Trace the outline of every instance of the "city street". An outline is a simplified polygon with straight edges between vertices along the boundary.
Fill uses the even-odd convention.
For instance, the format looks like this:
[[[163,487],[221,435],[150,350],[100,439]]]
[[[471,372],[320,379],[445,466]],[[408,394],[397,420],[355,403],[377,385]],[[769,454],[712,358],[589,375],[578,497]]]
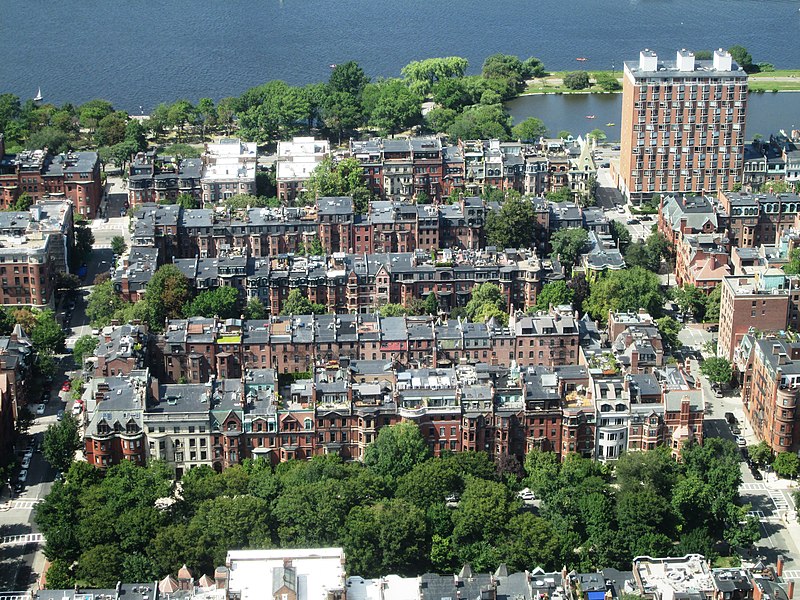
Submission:
[[[756,481],[746,462],[742,460],[740,467],[742,475],[740,494],[743,502],[751,505],[751,515],[758,517],[762,531],[762,539],[756,543],[754,556],[765,557],[768,564],[776,565],[778,555],[784,555],[785,576],[800,580],[800,549],[796,540],[800,539],[800,527],[796,520],[796,509],[792,495],[795,488],[794,482],[780,479],[773,473],[762,473],[763,481]],[[725,413],[731,413],[735,416],[748,447],[758,442],[745,416],[738,389],[724,388],[722,398],[715,397],[708,380],[700,374],[700,363],[694,358],[689,358],[689,369],[693,376],[700,378],[705,400],[704,432],[706,437],[720,437],[734,441],[735,437],[725,418]],[[687,350],[691,351],[692,356],[699,356],[704,344],[717,336],[701,327],[689,325],[680,332],[679,338]]]
[[[9,496],[9,486],[3,485],[0,494],[0,589],[11,590],[23,590],[33,586],[45,563],[40,543],[28,541],[36,537],[29,535],[38,533],[33,517],[35,505],[49,493],[55,475],[40,450],[32,454],[25,484],[21,492]],[[45,404],[45,415],[37,416],[28,436],[33,438],[40,449],[45,429],[57,421],[56,414],[59,410],[69,410],[71,403],[68,392],[61,392],[61,387],[66,378],[64,374],[64,359],[58,363],[58,370],[50,389],[51,400]],[[24,448],[18,450],[17,461],[21,460]],[[21,543],[13,537],[28,535]],[[68,355],[65,359],[71,365],[71,359]],[[14,482],[19,471],[14,474]]]

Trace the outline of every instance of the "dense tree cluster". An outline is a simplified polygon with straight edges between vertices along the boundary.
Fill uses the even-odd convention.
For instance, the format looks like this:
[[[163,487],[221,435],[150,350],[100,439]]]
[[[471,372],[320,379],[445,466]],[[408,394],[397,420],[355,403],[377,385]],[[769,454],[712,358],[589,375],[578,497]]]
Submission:
[[[433,132],[459,134],[471,137],[510,137],[510,119],[500,103],[515,96],[524,89],[526,79],[544,75],[542,62],[532,57],[523,61],[516,56],[496,54],[485,59],[480,75],[467,76],[468,61],[460,57],[433,58],[411,62],[402,69],[399,78],[371,80],[355,61],[338,64],[331,72],[328,82],[295,87],[276,79],[247,90],[240,96],[219,99],[201,98],[195,106],[185,98],[159,104],[151,112],[149,121],[141,122],[102,99],[92,100],[80,106],[40,104],[30,100],[23,102],[12,94],[0,94],[0,131],[4,132],[8,151],[47,147],[55,153],[85,147],[98,147],[102,163],[112,162],[123,170],[133,154],[147,147],[148,139],[178,143],[165,149],[165,154],[187,158],[198,154],[197,147],[185,144],[205,141],[210,132],[238,135],[247,140],[265,143],[314,130],[340,141],[348,134],[365,127],[382,135],[392,135],[419,126]],[[422,105],[427,98],[433,100],[438,107],[423,120]]]
[[[186,472],[177,487],[167,466],[158,462],[140,468],[126,461],[102,474],[86,463],[75,463],[36,510],[36,521],[46,538],[45,555],[54,563],[50,587],[70,587],[77,580],[89,586],[112,587],[117,580],[152,581],[186,564],[196,572],[209,573],[223,561],[229,548],[344,546],[350,573],[371,577],[389,573],[412,575],[428,571],[451,572],[466,561],[483,573],[505,562],[511,570],[573,568],[586,571],[601,567],[628,568],[633,555],[671,555],[673,548],[714,556],[717,540],[744,546],[758,538],[758,525],[738,503],[739,471],[736,446],[718,439],[685,447],[683,463],[676,463],[666,449],[624,455],[617,463],[614,479],[608,467],[572,454],[560,465],[554,454],[536,451],[526,457],[524,481],[490,461],[486,453],[464,452],[433,458],[416,425],[407,423],[383,429],[367,451],[364,463],[344,463],[333,454],[271,467],[266,461],[249,461],[217,473],[205,466]],[[524,506],[515,493],[525,483],[543,500],[538,512]]]

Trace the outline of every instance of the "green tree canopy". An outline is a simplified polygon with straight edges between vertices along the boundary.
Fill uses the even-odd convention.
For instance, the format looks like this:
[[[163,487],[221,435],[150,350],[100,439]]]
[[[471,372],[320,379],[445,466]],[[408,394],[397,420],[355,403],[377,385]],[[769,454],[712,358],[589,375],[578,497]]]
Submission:
[[[75,452],[80,448],[81,444],[79,433],[79,422],[68,412],[61,421],[49,426],[44,435],[42,449],[43,454],[45,458],[55,470],[63,472],[67,471],[74,458]]]
[[[519,140],[531,142],[547,135],[547,129],[543,121],[534,117],[530,117],[515,125],[512,129],[512,135]]]
[[[704,292],[692,284],[684,284],[682,287],[672,288],[671,293],[672,297],[682,314],[692,316],[698,320],[702,318],[706,310],[707,298]]]
[[[111,240],[111,248],[115,255],[122,255],[125,251],[127,247],[124,237],[120,236],[114,236]]]
[[[759,443],[748,448],[748,454],[753,463],[763,466],[771,464],[773,460],[773,455],[772,450],[768,443],[762,440]]]
[[[551,238],[550,242],[552,250],[551,255],[559,258],[560,262],[566,267],[568,273],[575,265],[579,257],[586,249],[588,242],[588,233],[586,229],[572,228],[558,230]]]
[[[499,248],[527,248],[533,246],[537,225],[536,211],[530,199],[522,197],[515,193],[510,193],[502,203],[499,210],[493,210],[488,213],[486,224],[486,233],[488,243]]]
[[[248,301],[244,309],[244,317],[248,320],[260,320],[269,318],[269,312],[261,301],[257,298],[250,298]]]
[[[281,315],[299,315],[322,314],[326,313],[327,309],[324,305],[317,303],[313,303],[298,289],[293,289],[289,294],[287,298],[284,302],[281,311]]]
[[[613,220],[610,224],[610,233],[620,252],[624,255],[627,249],[630,245],[632,241],[632,237],[630,232],[624,224],[618,221]]]
[[[221,286],[211,290],[203,291],[187,304],[184,309],[184,314],[187,318],[195,316],[200,316],[208,318],[215,317],[225,319],[238,318],[240,315],[239,304],[239,292],[235,287],[229,286]]]
[[[122,307],[124,303],[115,291],[111,279],[94,286],[88,298],[87,303],[86,314],[93,326],[98,327],[102,327],[108,324],[111,320],[116,312]]]
[[[728,51],[731,55],[733,59],[745,72],[749,73],[756,72],[757,68],[756,69],[751,55],[747,50],[747,49],[740,45],[734,45],[729,48]]]
[[[663,339],[673,351],[679,349],[682,345],[678,339],[678,335],[682,329],[682,324],[669,315],[656,320],[656,324]]]
[[[165,320],[181,317],[183,307],[189,299],[190,295],[189,281],[174,264],[165,264],[158,268],[146,286],[146,302],[152,313],[152,317],[150,325],[154,330],[160,330],[164,325]]]
[[[367,446],[364,456],[364,463],[372,470],[379,475],[395,480],[413,469],[415,465],[424,461],[430,457],[430,451],[417,425],[410,422],[403,422],[396,425],[381,428],[374,442]]]
[[[336,162],[327,156],[314,170],[306,184],[307,191],[304,196],[310,201],[325,196],[349,196],[353,198],[355,211],[361,214],[368,213],[369,202],[371,195],[363,179],[363,168],[356,158],[349,158]]]
[[[46,309],[36,314],[36,323],[30,333],[31,341],[34,347],[38,352],[51,353],[59,353],[63,351],[65,347],[66,336],[63,329],[56,320],[54,311],[50,309]]]
[[[510,138],[511,118],[500,104],[492,105],[479,105],[466,108],[461,114],[457,116],[447,132],[451,138],[464,140],[483,139],[495,139],[506,140]]]
[[[550,306],[567,305],[571,304],[574,297],[574,291],[568,287],[566,281],[562,280],[558,280],[545,284],[536,299],[535,310],[542,311],[547,311]]]
[[[776,455],[772,464],[773,468],[778,475],[782,477],[793,478],[798,475],[798,468],[800,468],[800,459],[795,452],[781,452]]]
[[[468,61],[460,57],[444,57],[442,58],[431,58],[419,61],[413,61],[401,69],[401,74],[412,83],[413,88],[423,94],[428,93],[435,84],[451,78],[459,78],[463,77],[468,66]]]
[[[76,340],[73,351],[73,358],[76,365],[82,365],[85,359],[92,356],[99,343],[96,336],[88,335],[84,335]]]
[[[732,375],[732,367],[730,362],[726,359],[722,357],[712,357],[703,361],[700,367],[701,373],[709,379],[713,383],[721,384],[730,382]]]
[[[580,90],[589,87],[590,83],[588,72],[582,71],[576,71],[565,74],[563,81],[564,86],[573,90]]]
[[[408,129],[422,122],[421,106],[422,98],[410,90],[402,81],[394,79],[375,84],[377,88],[374,100],[374,104],[369,112],[369,124],[379,130],[383,134],[392,136],[397,133]]]
[[[654,316],[659,316],[665,299],[660,287],[660,282],[657,275],[640,267],[633,268],[619,271],[612,271],[599,278],[590,288],[590,294],[583,304],[583,309],[590,314],[593,319],[606,320],[610,311],[637,311],[642,307]]]
[[[498,286],[492,283],[487,282],[476,286],[473,290],[470,300],[465,308],[468,318],[474,322],[481,322],[488,316],[493,316],[499,313],[505,314],[506,310],[506,300]]]

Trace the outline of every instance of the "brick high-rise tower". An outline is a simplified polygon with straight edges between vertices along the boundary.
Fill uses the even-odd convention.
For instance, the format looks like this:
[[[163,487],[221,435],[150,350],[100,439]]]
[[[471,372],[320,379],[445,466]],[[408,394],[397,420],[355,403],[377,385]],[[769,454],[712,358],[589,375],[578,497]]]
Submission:
[[[743,154],[748,82],[746,73],[733,62],[730,54],[723,50],[714,51],[713,60],[695,60],[694,54],[685,50],[678,51],[675,62],[660,61],[653,51],[643,50],[638,62],[628,61],[624,65],[619,188],[636,205],[658,193],[708,193],[716,195],[718,190],[728,190],[742,181]]]

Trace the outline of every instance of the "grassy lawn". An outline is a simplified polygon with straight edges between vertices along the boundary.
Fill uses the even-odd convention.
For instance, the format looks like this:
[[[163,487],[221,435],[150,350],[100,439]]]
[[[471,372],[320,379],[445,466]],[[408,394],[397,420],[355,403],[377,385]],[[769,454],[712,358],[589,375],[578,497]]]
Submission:
[[[524,93],[557,93],[561,94],[610,93],[618,93],[622,91],[607,92],[595,84],[596,78],[600,74],[613,76],[621,82],[623,74],[621,71],[588,71],[591,83],[590,87],[580,90],[573,90],[566,88],[563,84],[563,77],[571,71],[553,71],[542,78],[538,78],[529,83]],[[800,69],[794,70],[779,70],[749,75],[749,90],[756,92],[789,91],[800,91]]]
[[[590,78],[590,87],[579,90],[573,90],[568,88],[563,85],[563,80],[564,76],[573,71],[554,71],[549,73],[544,78],[537,78],[528,85],[524,93],[553,93],[570,94],[601,93],[620,93],[621,90],[610,92],[605,91],[595,83],[597,76],[603,74],[611,75],[621,82],[622,75],[622,71],[587,71]]]
[[[758,80],[750,79],[748,87],[750,92],[756,92],[763,91],[767,92],[778,91],[800,91],[800,77],[795,81],[782,81]]]
[[[713,568],[733,568],[741,566],[741,561],[740,557],[736,556],[720,556],[715,559],[712,564]]]
[[[800,69],[795,69],[793,70],[778,70],[751,74],[750,78],[760,78],[783,77],[796,77],[800,78]]]

